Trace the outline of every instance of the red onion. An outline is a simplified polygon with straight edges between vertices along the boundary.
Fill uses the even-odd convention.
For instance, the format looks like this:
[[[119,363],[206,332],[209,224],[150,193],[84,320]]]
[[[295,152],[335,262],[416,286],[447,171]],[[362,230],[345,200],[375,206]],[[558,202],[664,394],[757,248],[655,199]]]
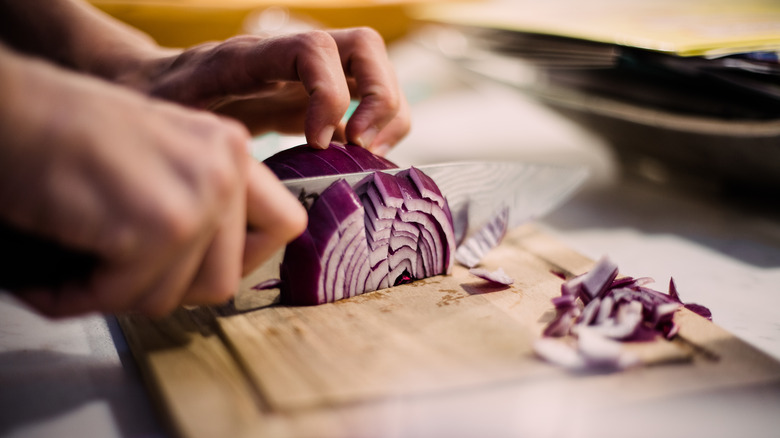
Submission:
[[[670,279],[669,292],[665,293],[647,287],[654,279],[647,277],[634,278],[630,277],[616,278],[618,272],[617,265],[606,257],[602,257],[591,270],[586,273],[562,283],[560,296],[551,300],[557,311],[555,318],[547,324],[542,334],[543,338],[572,336],[576,339],[577,347],[564,343],[552,346],[544,342],[540,343],[537,354],[547,360],[569,368],[579,368],[591,366],[622,368],[636,364],[636,358],[624,353],[616,354],[614,340],[629,341],[639,339],[650,330],[670,339],[677,334],[679,327],[674,320],[674,313],[684,305],[680,299],[674,281]],[[711,313],[706,307],[696,304],[685,304],[685,307],[711,320]]]
[[[326,303],[371,291],[436,275],[450,273],[453,262],[454,235],[448,203],[432,179],[414,167],[392,175],[376,171],[352,187],[342,179],[335,182],[318,196],[308,208],[309,226],[303,234],[287,246],[280,270],[280,299],[283,304],[308,305]],[[393,168],[394,164],[357,146],[332,144],[327,150],[317,150],[303,145],[270,157],[264,162],[283,179],[288,175],[299,177]]]

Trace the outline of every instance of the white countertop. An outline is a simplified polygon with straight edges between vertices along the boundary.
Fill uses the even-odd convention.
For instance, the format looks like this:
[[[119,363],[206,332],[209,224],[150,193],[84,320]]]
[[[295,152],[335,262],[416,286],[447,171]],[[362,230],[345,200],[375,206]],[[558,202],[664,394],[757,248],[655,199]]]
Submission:
[[[412,44],[392,48],[400,78],[412,102],[413,131],[389,157],[401,165],[467,159],[509,159],[586,164],[593,170],[592,179],[570,202],[540,220],[540,224],[572,247],[593,258],[608,254],[627,275],[654,277],[661,284],[673,276],[684,300],[709,305],[716,323],[775,358],[780,356],[780,214],[763,211],[767,205],[739,203],[702,192],[692,192],[621,178],[607,147],[595,136],[530,99],[498,85],[466,80]],[[0,293],[0,437],[143,437],[164,436],[114,318],[93,316],[60,321],[48,321],[22,307],[10,295]],[[708,422],[701,429],[690,425],[673,429],[681,435],[701,436],[706,429],[710,436],[772,436],[780,424],[776,414],[780,405],[780,392],[776,388],[758,395],[749,391],[732,395],[727,401],[715,405],[703,399],[675,400],[667,409],[687,409],[689,418]],[[519,421],[558,421],[553,413],[544,418],[518,417],[502,430],[495,413],[505,412],[493,398],[479,398],[494,415],[479,416],[467,427],[457,421],[449,423],[431,421],[444,411],[426,410],[427,421],[421,415],[411,416],[409,426],[400,426],[391,436],[498,436],[530,431],[543,436],[600,436],[597,419],[576,418],[568,427],[529,428],[529,423],[520,428]],[[639,412],[622,412],[622,424],[645,419]],[[632,430],[641,436],[642,425]]]

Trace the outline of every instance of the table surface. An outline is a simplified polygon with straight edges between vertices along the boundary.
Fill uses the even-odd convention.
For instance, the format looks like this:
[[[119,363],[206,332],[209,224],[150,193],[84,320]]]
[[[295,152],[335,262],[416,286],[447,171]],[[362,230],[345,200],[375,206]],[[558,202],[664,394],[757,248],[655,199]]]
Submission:
[[[592,258],[609,255],[627,275],[653,277],[661,284],[673,277],[684,300],[705,304],[713,310],[714,322],[780,361],[780,215],[768,207],[774,200],[753,200],[719,196],[716,192],[648,182],[623,175],[603,140],[529,98],[502,86],[465,76],[409,39],[389,49],[412,107],[413,129],[408,137],[388,157],[401,165],[472,159],[521,160],[583,164],[591,168],[592,178],[570,201],[540,220],[540,225],[575,249]],[[114,318],[95,315],[58,321],[47,320],[23,307],[10,295],[0,292],[0,436],[17,437],[144,437],[165,436]],[[387,436],[516,436],[519,430],[545,436],[598,436],[623,434],[631,426],[630,436],[651,434],[635,424],[659,420],[665,436],[704,435],[705,430],[712,436],[773,436],[779,425],[780,391],[774,387],[736,390],[714,396],[699,396],[628,408],[608,421],[615,432],[605,433],[601,417],[583,418],[564,411],[532,416],[506,410],[513,397],[511,387],[471,396],[470,415],[461,421],[453,420],[454,402],[424,408]],[[301,142],[299,138],[265,137],[257,140],[257,150]],[[473,400],[482,401],[481,410],[473,411]],[[538,388],[539,395],[551,388]]]

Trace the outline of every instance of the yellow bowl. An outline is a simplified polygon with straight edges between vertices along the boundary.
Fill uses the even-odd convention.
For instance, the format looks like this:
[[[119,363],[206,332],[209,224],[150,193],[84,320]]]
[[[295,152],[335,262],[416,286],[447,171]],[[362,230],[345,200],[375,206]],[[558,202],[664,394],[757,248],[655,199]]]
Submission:
[[[172,47],[185,47],[207,41],[220,40],[242,33],[247,33],[247,19],[257,13],[272,7],[286,8],[294,18],[315,22],[327,28],[338,28],[358,26],[370,26],[377,30],[388,43],[406,35],[415,25],[405,9],[410,5],[448,0],[283,0],[279,1],[265,0],[91,0],[92,4],[111,15],[138,28],[152,36],[159,44]]]

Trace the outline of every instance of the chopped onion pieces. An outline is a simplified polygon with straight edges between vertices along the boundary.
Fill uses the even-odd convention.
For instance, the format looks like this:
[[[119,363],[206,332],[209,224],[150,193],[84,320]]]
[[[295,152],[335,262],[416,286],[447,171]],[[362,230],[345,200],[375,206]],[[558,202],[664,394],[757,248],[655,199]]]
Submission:
[[[553,298],[552,302],[556,309],[556,317],[546,325],[542,333],[543,338],[535,344],[535,350],[540,357],[568,368],[606,367],[621,369],[638,364],[638,358],[625,352],[619,341],[639,340],[649,332],[671,339],[679,332],[679,326],[674,320],[674,313],[683,306],[711,320],[710,310],[698,304],[685,304],[681,301],[674,281],[670,280],[668,294],[646,287],[654,281],[648,277],[627,277],[617,278],[618,266],[606,257],[601,257],[590,271],[561,283],[561,296]],[[552,337],[564,338],[560,341],[552,341]]]

